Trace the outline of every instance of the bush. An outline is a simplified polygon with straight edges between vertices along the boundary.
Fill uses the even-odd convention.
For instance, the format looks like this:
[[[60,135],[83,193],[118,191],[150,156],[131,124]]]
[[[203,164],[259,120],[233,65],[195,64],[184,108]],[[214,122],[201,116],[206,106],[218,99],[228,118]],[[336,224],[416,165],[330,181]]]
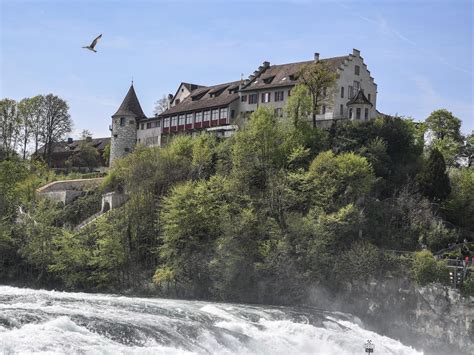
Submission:
[[[446,265],[444,261],[437,261],[431,252],[426,250],[415,253],[412,269],[413,275],[416,282],[421,286],[428,285],[426,284],[437,282],[444,284],[448,284],[448,271]]]

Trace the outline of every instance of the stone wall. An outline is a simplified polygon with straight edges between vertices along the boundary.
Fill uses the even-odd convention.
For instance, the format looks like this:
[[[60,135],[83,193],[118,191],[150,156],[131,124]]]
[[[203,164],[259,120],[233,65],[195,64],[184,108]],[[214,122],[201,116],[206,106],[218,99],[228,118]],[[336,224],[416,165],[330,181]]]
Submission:
[[[114,191],[115,192],[110,192],[103,195],[102,196],[102,203],[101,212],[103,213],[108,211],[109,210],[117,208],[121,206],[127,201],[127,197],[125,194],[116,192]]]
[[[118,158],[122,157],[132,152],[136,144],[137,140],[137,123],[134,115],[127,115],[123,116],[121,115],[119,116],[113,116],[112,121],[112,133],[110,155],[110,165],[112,165],[114,160]],[[124,123],[125,124],[121,125],[122,118]]]
[[[104,178],[95,178],[91,179],[85,179],[65,180],[52,182],[40,188],[36,191],[38,197],[43,198],[47,198],[53,201],[57,202],[61,202],[67,204],[83,194],[85,190],[98,187],[100,185]]]

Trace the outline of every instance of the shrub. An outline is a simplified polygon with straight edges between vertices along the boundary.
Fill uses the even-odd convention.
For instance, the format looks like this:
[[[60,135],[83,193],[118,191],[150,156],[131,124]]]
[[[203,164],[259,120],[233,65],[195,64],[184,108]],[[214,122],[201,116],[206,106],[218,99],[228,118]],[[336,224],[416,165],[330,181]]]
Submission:
[[[438,261],[434,258],[432,252],[425,250],[415,253],[412,269],[414,279],[419,285],[423,286],[432,283],[437,282],[447,284],[448,280],[448,271],[446,265],[444,261]]]

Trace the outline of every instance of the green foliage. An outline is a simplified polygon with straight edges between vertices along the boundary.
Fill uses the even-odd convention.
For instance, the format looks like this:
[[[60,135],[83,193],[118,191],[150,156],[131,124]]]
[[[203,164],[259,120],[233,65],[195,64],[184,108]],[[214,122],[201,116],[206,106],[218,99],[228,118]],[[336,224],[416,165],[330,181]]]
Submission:
[[[169,195],[164,198],[160,215],[160,222],[163,228],[162,237],[162,245],[160,249],[160,254],[165,267],[169,267],[172,271],[176,282],[181,286],[189,287],[197,297],[209,296],[210,279],[208,267],[213,252],[215,239],[220,235],[220,226],[216,221],[226,208],[225,197],[225,179],[214,177],[208,181],[188,182],[174,187]]]
[[[87,218],[100,211],[101,207],[102,198],[101,194],[101,190],[93,190],[91,191],[87,191],[85,195],[78,198],[71,203],[65,206],[60,212],[58,218],[61,224],[64,226],[74,227]]]
[[[444,261],[438,261],[434,258],[432,253],[426,250],[415,253],[412,269],[415,281],[422,286],[432,283],[436,282],[446,284],[448,283],[448,270]]]
[[[461,124],[461,120],[453,115],[452,113],[445,109],[440,109],[432,112],[425,122],[427,129],[430,130],[435,140],[440,139],[450,138],[455,141],[459,142],[462,140],[460,132]]]
[[[292,88],[291,96],[288,99],[287,103],[285,107],[286,112],[286,116],[292,123],[296,127],[304,123],[309,119],[311,112],[312,108],[312,104],[311,97],[309,93],[308,87],[302,84],[299,84]]]
[[[463,169],[452,169],[450,172],[451,187],[452,185],[451,193],[447,199],[443,203],[442,208],[448,220],[455,225],[460,227],[466,236],[473,231],[474,227],[474,167]]]
[[[308,174],[308,189],[312,196],[312,202],[323,209],[327,210],[331,210],[359,200],[368,194],[375,181],[371,166],[366,159],[353,153],[344,153],[336,156],[331,150],[318,155],[313,161],[310,166]]]
[[[446,165],[442,154],[437,149],[433,149],[430,153],[430,155],[422,170],[416,177],[416,181],[421,193],[427,197],[434,201],[443,201],[450,193],[451,189],[449,177],[446,171]]]
[[[316,126],[316,116],[320,111],[320,107],[324,104],[328,104],[332,103],[332,99],[334,96],[334,92],[338,75],[336,71],[331,66],[331,64],[325,61],[315,61],[302,67],[298,74],[302,83],[308,89],[308,95],[311,100],[311,111],[313,126],[314,129]]]
[[[378,248],[367,242],[358,242],[353,244],[351,248],[343,253],[338,260],[336,268],[337,268],[338,281],[353,282],[367,281],[376,277],[380,271],[382,262],[382,256]]]
[[[329,131],[311,127],[306,118],[314,112],[312,90],[308,84],[294,88],[287,108],[288,120],[277,118],[273,109],[258,108],[232,138],[222,140],[206,132],[195,137],[181,135],[173,136],[165,147],[137,147],[134,152],[116,161],[106,176],[103,186],[65,206],[58,206],[47,201],[36,201],[34,190],[40,185],[57,179],[80,178],[81,174],[54,175],[41,165],[11,157],[0,162],[0,281],[14,280],[23,275],[41,285],[79,290],[121,291],[125,290],[142,291],[152,287],[155,292],[164,296],[214,299],[243,302],[292,303],[306,300],[309,288],[320,286],[338,291],[349,283],[359,284],[392,276],[406,277],[408,269],[413,269],[413,277],[421,284],[446,280],[443,263],[437,262],[427,250],[410,259],[392,251],[418,251],[424,246],[433,252],[462,237],[468,237],[471,222],[472,169],[450,169],[452,190],[442,204],[434,203],[419,193],[413,185],[415,175],[420,186],[437,186],[435,199],[440,200],[439,181],[446,169],[442,164],[442,153],[423,164],[423,134],[425,127],[409,119],[387,118],[364,122],[336,123]],[[101,191],[125,192],[128,201],[122,207],[109,211],[79,231],[69,229],[99,209]]]

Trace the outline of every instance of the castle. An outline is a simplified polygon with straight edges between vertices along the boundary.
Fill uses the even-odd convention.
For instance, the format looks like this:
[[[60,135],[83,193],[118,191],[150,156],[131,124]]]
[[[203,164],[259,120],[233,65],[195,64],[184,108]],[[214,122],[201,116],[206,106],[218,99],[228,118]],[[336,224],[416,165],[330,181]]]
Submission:
[[[298,74],[302,67],[314,61],[325,61],[338,75],[335,92],[329,103],[322,106],[316,118],[322,126],[328,126],[335,120],[367,120],[375,118],[379,114],[376,108],[377,86],[358,50],[354,48],[352,53],[345,56],[321,59],[316,52],[312,61],[273,65],[266,61],[246,80],[237,81],[210,86],[200,85],[182,82],[174,95],[168,95],[168,108],[160,114],[149,118],[144,114],[132,84],[120,107],[112,117],[110,163],[132,151],[137,143],[147,146],[159,146],[168,142],[172,135],[182,133],[195,134],[203,130],[214,132],[217,136],[226,137],[232,135],[237,128],[237,117],[247,117],[260,106],[273,107],[279,116],[283,116],[283,108],[287,101],[293,87],[300,82]]]

